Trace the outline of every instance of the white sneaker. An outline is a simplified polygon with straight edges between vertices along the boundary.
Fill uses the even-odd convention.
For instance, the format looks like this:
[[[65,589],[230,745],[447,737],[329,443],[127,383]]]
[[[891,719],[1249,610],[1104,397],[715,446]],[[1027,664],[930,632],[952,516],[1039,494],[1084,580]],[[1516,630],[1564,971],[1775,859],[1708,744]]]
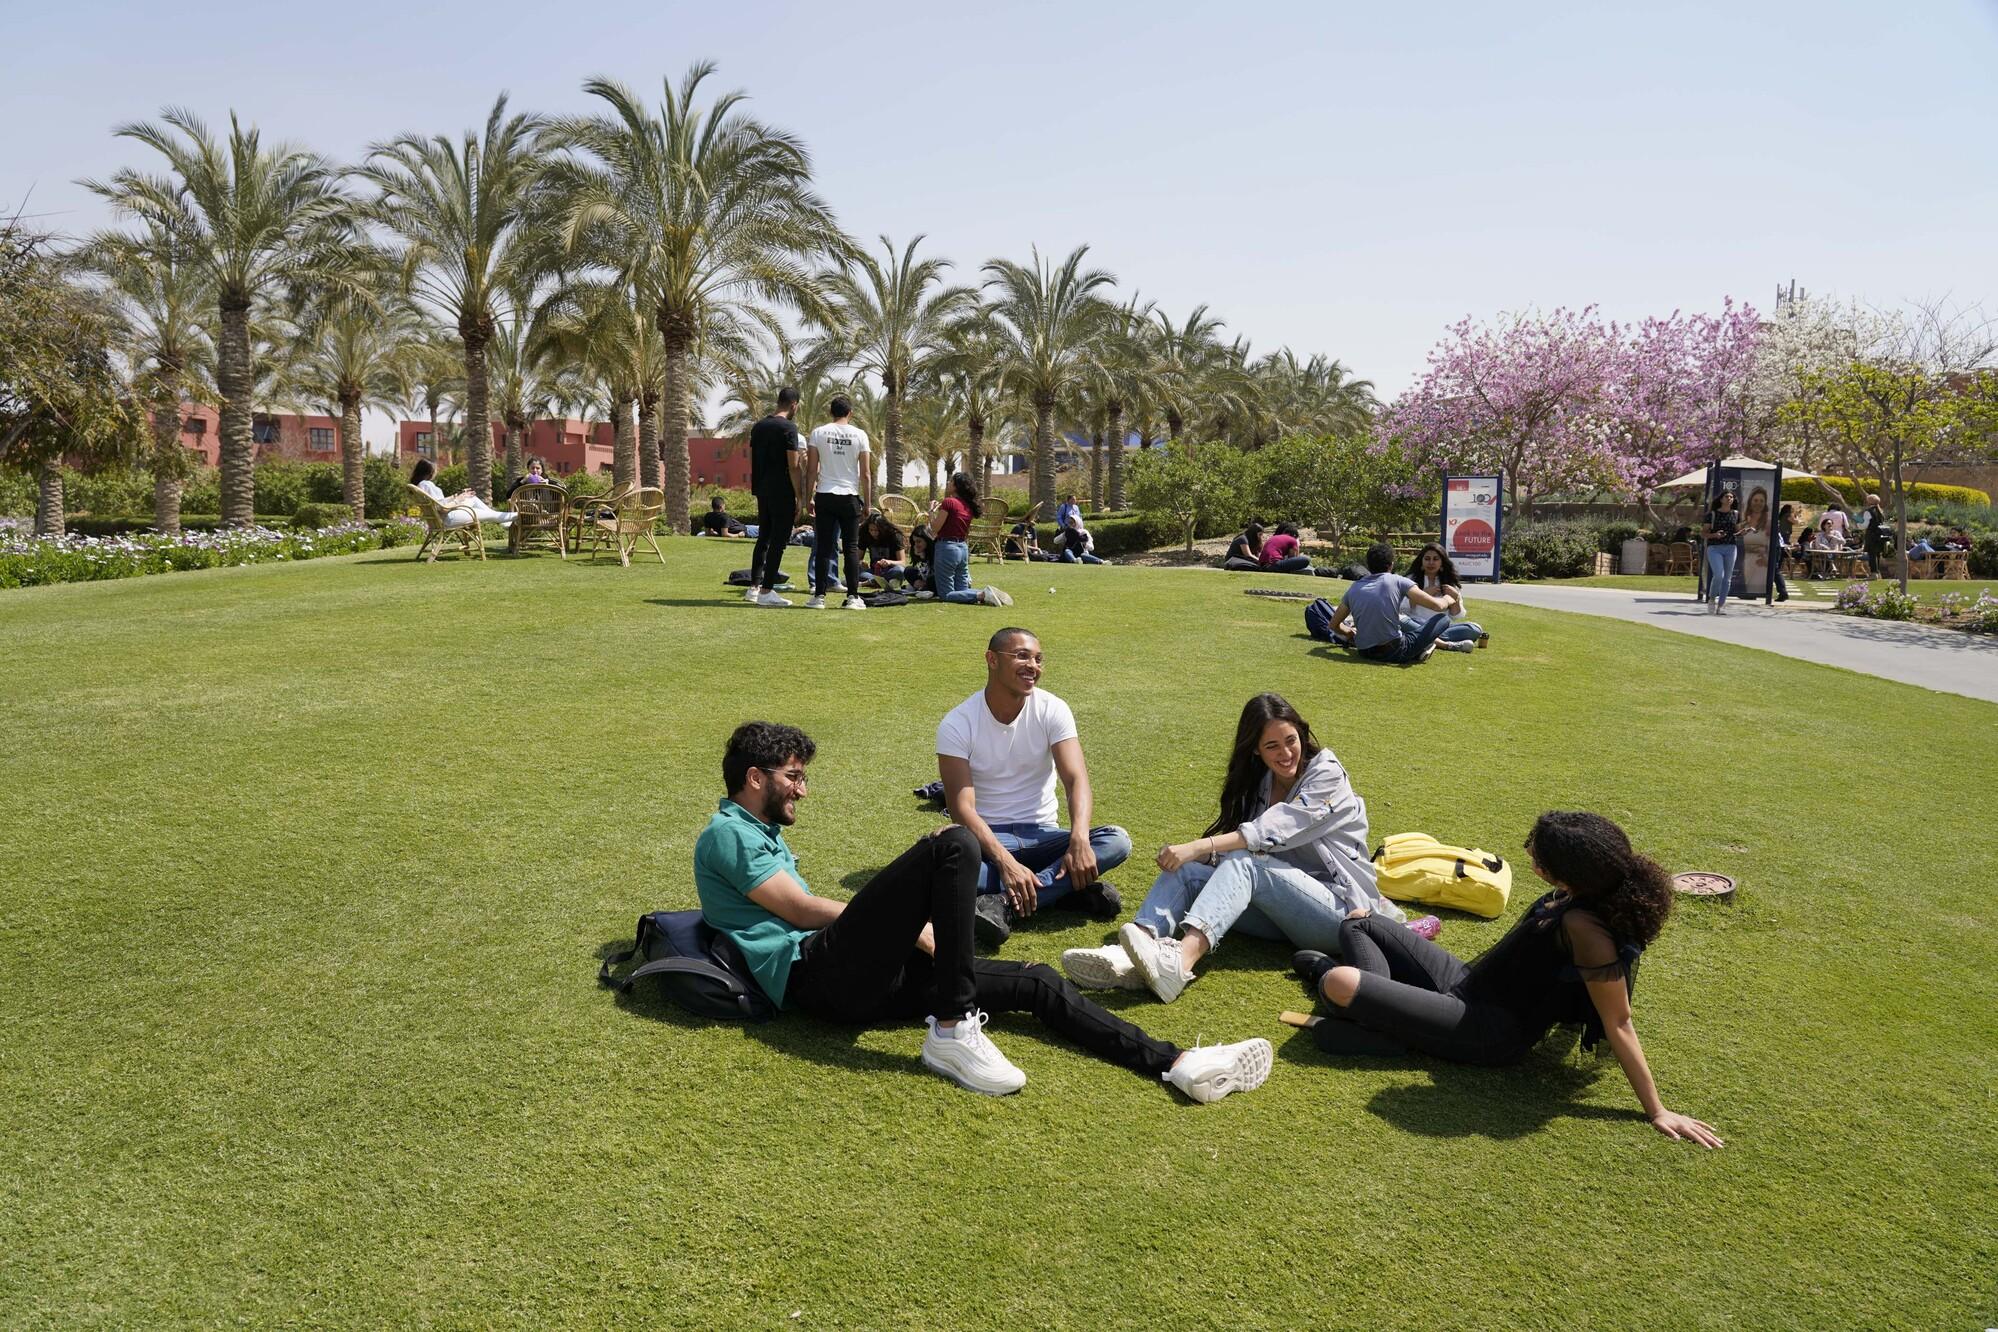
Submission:
[[[1061,957],[1062,968],[1071,981],[1081,988],[1100,989],[1143,990],[1146,986],[1146,980],[1120,943],[1098,948],[1079,948],[1066,950]]]
[[[1272,1066],[1272,1048],[1266,1039],[1255,1038],[1242,1042],[1199,1048],[1188,1052],[1161,1078],[1198,1103],[1212,1103],[1234,1092],[1253,1090],[1266,1082]]]
[[[1453,640],[1451,641],[1439,641],[1435,646],[1441,650],[1455,652],[1471,652],[1475,650],[1474,642],[1467,640]]]
[[[805,601],[805,609],[821,610],[825,608],[826,604],[824,596],[818,594],[814,594]]]
[[[763,594],[760,588],[753,585],[746,590],[743,601],[753,604],[757,603]]]
[[[936,594],[932,591],[927,589],[922,589],[914,592],[912,596],[914,600],[923,601],[934,599]]]
[[[939,1030],[933,1017],[926,1019],[928,1030],[921,1052],[921,1060],[924,1065],[970,1090],[995,1097],[1016,1092],[1026,1085],[1027,1075],[1006,1059],[983,1031],[988,1016],[981,1011],[970,1012],[949,1032]]]
[[[848,596],[843,603],[843,609],[850,610],[864,610],[868,609],[867,603],[859,596]]]
[[[1118,941],[1142,977],[1145,985],[1164,1003],[1174,1002],[1193,978],[1183,965],[1181,949],[1176,939],[1160,939],[1133,921],[1119,928]]]
[[[765,592],[754,598],[754,603],[760,607],[775,608],[789,607],[793,604],[789,599],[779,596],[773,592]]]
[[[1009,606],[1013,604],[1013,598],[1002,590],[988,584],[980,593],[980,600],[983,604],[991,606]]]

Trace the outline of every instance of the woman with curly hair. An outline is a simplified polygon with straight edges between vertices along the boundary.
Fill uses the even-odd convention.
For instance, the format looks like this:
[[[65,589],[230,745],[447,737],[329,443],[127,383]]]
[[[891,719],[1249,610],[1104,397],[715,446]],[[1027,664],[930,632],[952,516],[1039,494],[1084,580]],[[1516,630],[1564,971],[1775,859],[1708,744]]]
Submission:
[[[1671,880],[1657,863],[1635,852],[1620,827],[1598,814],[1550,811],[1539,818],[1525,844],[1535,872],[1552,887],[1499,942],[1470,965],[1393,921],[1356,912],[1341,925],[1344,965],[1317,951],[1298,952],[1293,964],[1332,1011],[1312,1029],[1319,1047],[1334,1054],[1404,1054],[1411,1050],[1458,1062],[1495,1065],[1518,1061],[1556,1024],[1582,1024],[1585,1049],[1606,1035],[1652,1126],[1667,1136],[1717,1148],[1723,1142],[1709,1125],[1667,1108],[1659,1095],[1632,1022],[1631,998],[1638,958],[1663,927],[1671,909]]]

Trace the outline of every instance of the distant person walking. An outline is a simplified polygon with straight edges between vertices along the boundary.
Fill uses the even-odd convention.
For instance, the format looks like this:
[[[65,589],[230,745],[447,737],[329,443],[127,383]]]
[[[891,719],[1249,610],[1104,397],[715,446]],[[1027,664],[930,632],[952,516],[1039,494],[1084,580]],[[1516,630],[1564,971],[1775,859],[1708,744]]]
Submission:
[[[794,386],[780,388],[775,411],[753,425],[750,436],[751,464],[751,489],[758,505],[758,533],[752,557],[751,583],[745,599],[763,607],[786,607],[793,604],[774,591],[782,582],[781,555],[800,513],[799,496],[803,489],[803,446],[794,420],[800,393]]]
[[[1870,570],[1875,577],[1883,576],[1884,556],[1893,543],[1889,523],[1882,509],[1880,495],[1870,493],[1866,496],[1867,506],[1865,511],[1866,525],[1863,536],[1863,548]]]
[[[1707,596],[1711,614],[1723,614],[1739,553],[1739,542],[1742,535],[1755,529],[1743,526],[1735,510],[1735,494],[1731,491],[1721,491],[1707,517],[1704,535],[1706,542]]]
[[[811,496],[810,510],[813,516],[812,595],[805,606],[821,610],[831,586],[835,555],[844,559],[845,610],[866,610],[866,602],[860,597],[859,526],[861,517],[873,503],[873,473],[869,439],[865,431],[850,423],[851,403],[843,396],[835,396],[829,404],[830,421],[812,430],[806,457],[806,493]]]

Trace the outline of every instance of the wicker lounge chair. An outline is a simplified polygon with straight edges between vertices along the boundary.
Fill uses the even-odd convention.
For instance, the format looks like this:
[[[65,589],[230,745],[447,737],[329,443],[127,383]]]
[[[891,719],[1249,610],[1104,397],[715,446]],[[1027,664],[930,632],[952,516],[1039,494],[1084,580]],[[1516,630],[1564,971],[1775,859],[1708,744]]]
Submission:
[[[434,563],[447,538],[455,537],[461,545],[461,552],[468,556],[475,551],[482,561],[485,557],[482,527],[474,509],[468,504],[442,503],[415,485],[406,485],[413,507],[426,526],[426,536],[417,553],[417,559]]]

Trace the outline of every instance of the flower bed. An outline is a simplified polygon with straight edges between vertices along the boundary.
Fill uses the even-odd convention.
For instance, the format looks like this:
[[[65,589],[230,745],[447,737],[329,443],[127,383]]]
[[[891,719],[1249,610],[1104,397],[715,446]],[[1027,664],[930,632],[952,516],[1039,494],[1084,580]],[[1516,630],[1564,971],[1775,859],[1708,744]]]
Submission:
[[[1902,593],[1897,586],[1890,584],[1876,591],[1867,584],[1855,582],[1842,589],[1833,608],[1842,613],[1880,619],[1929,623],[1979,633],[1998,633],[1998,596],[1985,589],[1973,601],[1967,593],[1953,592],[1944,594],[1936,607],[1924,606],[1914,595]]]
[[[421,538],[424,525],[411,519],[373,526],[357,521],[306,531],[251,527],[209,532],[186,531],[174,536],[151,533],[108,536],[37,537],[0,522],[0,588],[124,578],[171,571],[302,560],[398,546]]]

